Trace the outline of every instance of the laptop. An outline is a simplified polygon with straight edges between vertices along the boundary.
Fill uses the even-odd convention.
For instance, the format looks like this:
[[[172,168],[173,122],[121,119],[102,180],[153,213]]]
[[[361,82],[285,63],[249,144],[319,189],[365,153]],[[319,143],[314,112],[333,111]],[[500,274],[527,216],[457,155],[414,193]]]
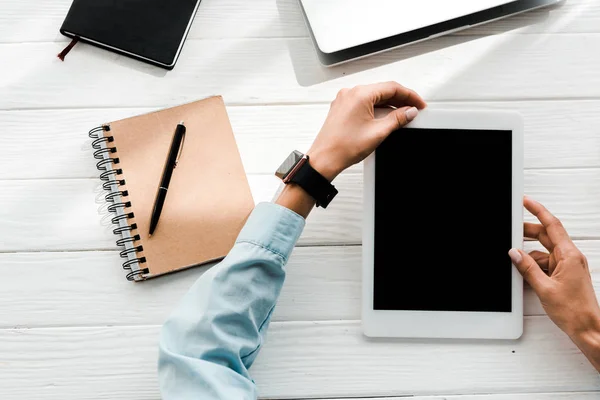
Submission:
[[[433,38],[527,11],[559,3],[564,0],[381,0],[299,0],[309,30],[320,61],[324,66],[331,66],[410,44]]]

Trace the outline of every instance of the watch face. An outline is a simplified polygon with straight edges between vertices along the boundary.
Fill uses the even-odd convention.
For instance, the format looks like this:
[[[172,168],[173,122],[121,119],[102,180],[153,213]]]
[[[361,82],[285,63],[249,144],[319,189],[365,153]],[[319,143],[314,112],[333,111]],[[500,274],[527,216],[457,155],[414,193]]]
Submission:
[[[302,159],[304,155],[296,150],[291,153],[276,171],[275,175],[281,179],[284,180],[298,162]]]

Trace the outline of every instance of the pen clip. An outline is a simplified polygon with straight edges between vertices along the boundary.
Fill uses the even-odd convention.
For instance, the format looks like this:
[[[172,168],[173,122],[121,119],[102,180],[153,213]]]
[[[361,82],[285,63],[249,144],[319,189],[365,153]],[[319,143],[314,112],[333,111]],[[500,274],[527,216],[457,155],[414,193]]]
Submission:
[[[173,168],[176,168],[179,162],[182,152],[185,141],[186,133],[186,129],[184,125],[183,129],[184,129],[182,136],[182,140],[180,145],[179,148],[178,154]],[[181,122],[180,125],[183,125],[183,122]]]

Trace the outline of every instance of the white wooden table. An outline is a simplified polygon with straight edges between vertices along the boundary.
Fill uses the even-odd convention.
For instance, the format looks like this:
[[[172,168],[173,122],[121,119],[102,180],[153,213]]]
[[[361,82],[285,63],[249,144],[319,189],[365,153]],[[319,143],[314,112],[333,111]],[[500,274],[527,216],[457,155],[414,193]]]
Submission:
[[[156,366],[158,328],[179,298],[204,269],[199,268],[139,284],[126,282],[109,223],[101,218],[101,191],[86,132],[100,123],[217,94],[224,97],[256,201],[269,200],[278,184],[272,172],[292,149],[307,150],[339,88],[394,79],[416,90],[431,104],[462,108],[520,109],[526,120],[525,192],[545,204],[560,217],[589,260],[597,285],[600,278],[600,2],[596,0],[568,0],[564,6],[547,11],[534,12],[330,69],[319,66],[295,0],[203,0],[176,68],[169,72],[80,43],[62,63],[55,55],[69,42],[57,33],[71,0],[0,0],[0,228],[0,399],[159,399]],[[358,398],[412,396],[416,399],[509,400],[600,399],[600,378],[576,348],[550,321],[529,289],[525,293],[525,335],[519,341],[369,341],[362,336],[359,326],[362,174],[358,165],[335,180],[341,194],[326,212],[315,210],[290,262],[288,278],[264,348],[252,372],[264,398]],[[428,239],[435,248],[436,237]]]

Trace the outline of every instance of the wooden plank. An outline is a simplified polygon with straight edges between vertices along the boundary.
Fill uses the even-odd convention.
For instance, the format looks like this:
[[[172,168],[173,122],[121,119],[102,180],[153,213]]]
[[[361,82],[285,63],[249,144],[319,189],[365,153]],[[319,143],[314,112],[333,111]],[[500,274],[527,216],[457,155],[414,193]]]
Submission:
[[[86,133],[90,128],[98,124],[148,112],[154,109],[112,109],[84,109],[17,111],[0,111],[0,124],[12,135],[0,136],[0,146],[3,150],[0,166],[4,179],[92,178],[98,176]],[[528,101],[523,102],[448,103],[432,103],[429,107],[463,109],[506,109],[519,110],[524,116],[526,128],[525,141],[525,168],[600,167],[600,121],[598,115],[600,101]],[[245,168],[247,173],[270,174],[292,149],[307,151],[320,128],[329,110],[328,104],[316,105],[227,107]]]
[[[297,5],[297,0],[266,0],[250,2],[242,0],[202,0],[200,6],[188,35],[188,39],[254,38],[309,36]],[[66,43],[70,40],[59,35],[59,30],[73,0],[55,0],[41,3],[35,0],[24,0],[17,2],[1,2],[0,7],[0,43],[45,42],[59,40]],[[281,19],[280,14],[287,17]]]
[[[272,323],[266,344],[251,372],[264,398],[341,397],[498,393],[515,393],[565,391],[598,391],[600,386],[597,373],[573,344],[547,317],[526,317],[524,337],[516,341],[367,340],[361,333],[359,322],[308,322]],[[156,368],[158,326],[137,327],[18,329],[0,330],[0,352],[3,356],[0,366],[0,398],[71,399],[109,398],[114,399],[158,399]]]
[[[0,169],[7,171],[4,179],[67,178],[88,178],[97,177],[99,173],[95,167],[95,161],[92,154],[91,141],[86,134],[90,129],[103,123],[145,113],[155,109],[110,109],[37,110],[33,111],[8,111],[0,112],[0,122],[13,134],[0,138],[0,147],[5,148],[5,154],[0,160]],[[296,148],[306,151],[319,130],[327,114],[328,106],[324,105],[315,106],[275,106],[227,107],[245,169],[247,173],[272,174],[287,155]]]
[[[104,200],[105,193],[102,189],[100,179],[83,179],[79,180],[26,180],[2,181],[6,184],[0,195],[0,219],[4,228],[0,231],[0,251],[79,250],[93,250],[116,249],[115,241],[117,237],[111,232],[114,228],[110,221],[113,215],[106,210],[107,204]],[[350,174],[340,180],[339,187],[346,192],[340,195],[333,213],[316,210],[306,228],[301,242],[305,244],[315,244],[356,243],[360,236],[360,210],[362,199],[360,189],[362,174]],[[255,202],[270,201],[282,183],[273,175],[250,175],[249,179]],[[354,213],[354,218],[346,218],[345,213]]]
[[[191,39],[218,38],[302,37],[309,36],[297,0],[258,1],[250,2],[239,0],[202,0],[200,7],[188,36]],[[493,34],[511,31],[522,33],[600,33],[600,5],[594,0],[568,0],[562,6],[544,10],[537,10],[467,30],[460,34]],[[72,0],[58,0],[40,3],[34,0],[24,0],[17,2],[0,2],[0,43],[17,43],[62,40],[68,40],[59,36],[58,31],[69,8]]]
[[[23,180],[3,181],[3,190],[0,194],[0,218],[3,228],[0,232],[0,251],[34,251],[95,250],[115,249],[115,238],[110,221],[112,215],[107,212],[99,179],[50,180]],[[576,238],[597,238],[600,221],[600,204],[596,199],[600,197],[600,169],[577,169],[553,170],[528,170],[525,174],[525,193],[542,202],[562,220],[571,235]],[[299,243],[303,245],[346,244],[361,244],[362,198],[362,174],[346,172],[336,179],[335,183],[340,192],[336,200],[327,210],[314,209]],[[248,175],[255,201],[270,201],[281,183],[273,175]],[[526,215],[526,220],[532,220],[532,216]]]
[[[600,170],[586,170],[575,169],[571,170],[530,170],[525,173],[525,194],[541,202],[563,221],[565,226],[573,238],[592,237],[596,235],[599,220],[593,215],[597,213],[590,210],[598,204],[596,200],[600,194]],[[595,227],[587,231],[584,235],[580,235],[577,226],[589,223]],[[538,222],[536,218],[525,212],[525,221]],[[556,187],[555,183],[564,178],[563,188]],[[579,215],[578,209],[591,211]],[[586,182],[581,184],[575,181],[581,179],[586,179]]]
[[[409,400],[576,400],[596,400],[600,398],[600,392],[569,392],[567,393],[544,393],[512,394],[472,395],[442,396],[428,396],[424,397],[420,396],[411,396]],[[376,400],[407,400],[406,397],[377,397]],[[338,400],[372,400],[375,398],[373,397],[359,399],[355,398],[335,399]],[[310,399],[302,399],[306,400]],[[327,399],[319,399],[323,400]]]
[[[137,284],[126,281],[121,265],[122,261],[116,252],[62,252],[58,253],[26,253],[0,254],[0,305],[0,328],[55,326],[134,325],[154,325],[161,324],[193,282],[205,272],[207,267],[193,269]],[[296,248],[286,268],[287,274],[286,282],[273,317],[276,321],[357,319],[360,311],[360,273],[361,247],[321,247]]]
[[[120,266],[121,260],[116,252],[68,252],[42,253],[0,253],[0,305],[0,328],[22,328],[75,326],[160,325],[194,281],[204,273],[207,268],[197,268],[134,285],[124,279],[124,273]],[[273,321],[308,321],[359,320],[361,305],[361,246],[321,246],[296,248],[286,268],[287,279],[273,317]],[[587,257],[600,298],[600,241],[576,241],[577,245]],[[524,308],[525,315],[546,315],[538,299],[530,289],[526,286]],[[526,243],[526,249],[538,248]]]
[[[0,86],[4,89],[0,100],[0,109],[87,107],[157,107],[177,104],[220,93],[228,104],[314,103],[331,101],[340,88],[385,80],[396,80],[416,90],[429,101],[456,100],[510,100],[596,98],[600,97],[600,75],[590,66],[600,63],[600,53],[587,50],[600,48],[600,34],[552,35],[508,35],[481,37],[444,37],[331,68],[321,67],[308,38],[273,39],[265,40],[249,39],[193,40],[186,43],[177,67],[169,72],[83,44],[70,54],[66,63],[55,58],[63,43],[0,44],[0,58],[12,61],[0,64]]]

